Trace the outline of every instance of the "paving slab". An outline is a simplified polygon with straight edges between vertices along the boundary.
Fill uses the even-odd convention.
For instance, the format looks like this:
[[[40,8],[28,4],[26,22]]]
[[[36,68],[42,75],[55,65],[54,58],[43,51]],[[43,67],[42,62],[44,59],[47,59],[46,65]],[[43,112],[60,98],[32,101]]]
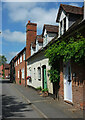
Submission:
[[[14,87],[21,92],[24,96],[25,97],[43,113],[49,118],[81,118],[82,120],[83,116],[83,111],[81,110],[76,110],[73,106],[66,103],[62,101],[59,101],[55,100],[51,97],[44,97],[40,96],[36,90],[30,87],[25,87],[21,85],[15,84],[13,84]]]

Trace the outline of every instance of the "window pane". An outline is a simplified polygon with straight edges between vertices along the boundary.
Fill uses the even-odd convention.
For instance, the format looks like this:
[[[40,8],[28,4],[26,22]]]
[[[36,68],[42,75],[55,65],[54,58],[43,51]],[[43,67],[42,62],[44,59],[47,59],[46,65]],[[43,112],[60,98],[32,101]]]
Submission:
[[[60,23],[60,35],[62,35],[62,20]]]
[[[66,16],[64,19],[64,33],[66,30]]]
[[[24,80],[24,69],[22,69],[22,77]]]
[[[19,70],[18,72],[18,79],[19,77]]]

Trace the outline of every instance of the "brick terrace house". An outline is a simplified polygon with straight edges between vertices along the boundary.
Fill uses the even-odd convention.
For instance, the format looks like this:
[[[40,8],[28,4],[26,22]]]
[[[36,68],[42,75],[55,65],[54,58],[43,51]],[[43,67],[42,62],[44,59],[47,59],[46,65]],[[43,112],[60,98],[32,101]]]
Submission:
[[[0,78],[2,78],[6,79],[10,78],[10,65],[8,64],[3,64],[5,65],[1,65],[0,68]]]
[[[42,35],[37,35],[36,40],[35,38],[34,42],[31,43],[31,56],[26,60],[27,62],[27,76],[31,76],[32,79],[30,81],[28,78],[27,83],[28,86],[32,86],[34,88],[40,87],[40,86],[44,89],[48,88],[48,92],[51,94],[55,94],[53,92],[53,85],[50,81],[49,79],[48,70],[50,69],[49,62],[48,63],[49,59],[45,56],[45,50],[47,46],[51,41],[54,37],[58,36],[58,26],[52,25],[47,25],[45,24],[43,28]]]
[[[60,98],[61,98],[65,99],[63,100],[74,105],[79,108],[82,107],[84,99],[82,98],[84,97],[83,94],[83,88],[85,84],[85,77],[84,73],[85,75],[84,69],[85,71],[85,66],[84,64],[80,66],[79,65],[78,63],[74,63],[71,59],[68,63],[63,63],[61,60],[60,73],[60,85],[59,94]],[[56,20],[59,24],[59,32],[58,39],[62,40],[62,38],[65,38],[66,40],[70,37],[75,36],[77,32],[81,33],[81,35],[85,37],[85,19],[83,17],[83,7],[78,7],[67,5],[65,5],[61,4],[59,10],[57,17],[57,20]],[[70,79],[70,84],[68,80]]]
[[[4,64],[4,68],[3,66],[4,72],[4,78],[7,79],[5,78],[10,78],[10,65],[8,64]]]
[[[3,70],[2,72],[3,68],[3,65],[1,65],[0,68],[0,78],[4,77],[3,76]]]
[[[15,79],[16,83],[21,84],[25,86],[26,86],[26,77],[25,79],[26,75],[26,65],[25,58],[26,60],[25,56],[26,50],[26,46],[24,49],[17,54],[14,62],[15,66]]]
[[[16,58],[16,57],[17,56],[13,57],[9,64],[10,64],[10,82],[14,82],[15,80],[15,62],[14,62]]]

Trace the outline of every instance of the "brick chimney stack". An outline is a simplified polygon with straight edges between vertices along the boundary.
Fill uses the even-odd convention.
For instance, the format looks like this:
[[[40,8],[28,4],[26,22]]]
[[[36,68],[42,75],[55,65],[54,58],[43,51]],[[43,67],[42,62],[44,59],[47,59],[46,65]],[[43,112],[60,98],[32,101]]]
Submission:
[[[31,54],[31,49],[30,48],[31,42],[34,42],[37,34],[37,24],[35,23],[31,23],[29,20],[26,26],[26,60]]]

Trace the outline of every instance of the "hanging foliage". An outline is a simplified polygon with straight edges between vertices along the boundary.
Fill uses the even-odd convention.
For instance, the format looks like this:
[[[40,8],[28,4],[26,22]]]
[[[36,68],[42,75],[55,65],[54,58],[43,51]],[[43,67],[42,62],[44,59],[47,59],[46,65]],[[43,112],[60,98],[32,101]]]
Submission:
[[[62,57],[63,62],[66,62],[71,59],[75,62],[81,63],[85,64],[85,38],[78,33],[75,37],[71,37],[67,39],[64,39],[60,40],[58,39],[57,38],[56,43],[51,44],[45,52],[47,58],[48,56],[49,60],[49,64],[51,67],[51,69],[49,71],[50,76],[50,80],[53,82],[59,81],[60,70],[59,65],[60,67],[60,62],[59,62]]]

